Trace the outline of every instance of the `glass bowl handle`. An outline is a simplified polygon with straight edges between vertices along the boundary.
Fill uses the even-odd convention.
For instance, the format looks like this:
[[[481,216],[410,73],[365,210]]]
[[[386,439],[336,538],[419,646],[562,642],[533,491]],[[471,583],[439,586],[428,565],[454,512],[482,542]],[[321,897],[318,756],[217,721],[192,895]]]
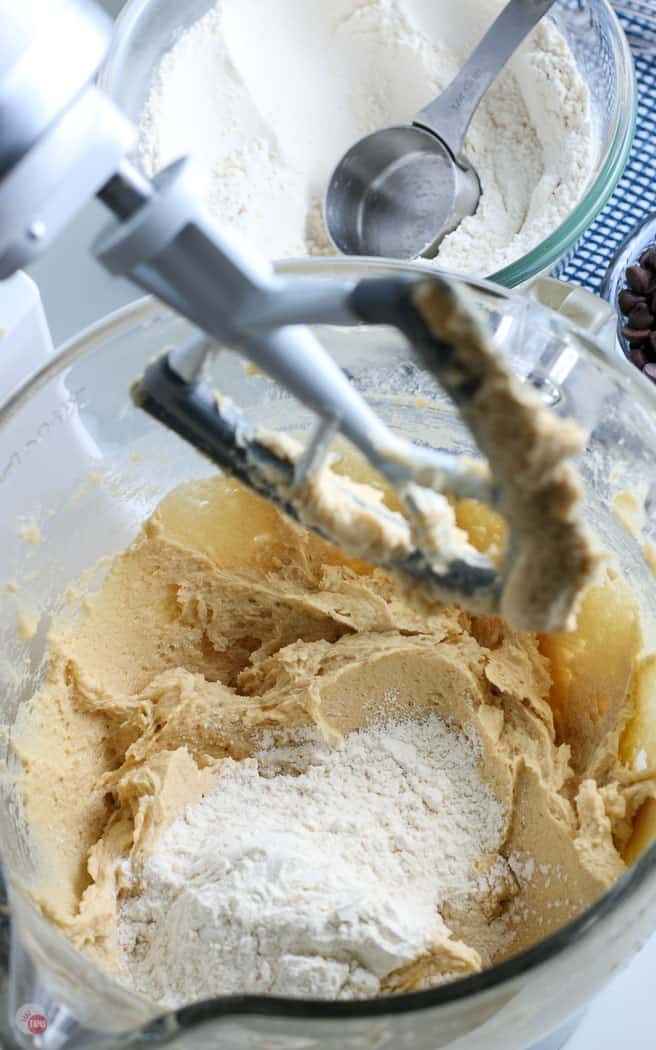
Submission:
[[[609,352],[615,352],[617,319],[613,306],[593,293],[581,287],[567,284],[550,277],[538,277],[524,289],[528,296],[542,305],[558,313],[594,337],[600,346]]]

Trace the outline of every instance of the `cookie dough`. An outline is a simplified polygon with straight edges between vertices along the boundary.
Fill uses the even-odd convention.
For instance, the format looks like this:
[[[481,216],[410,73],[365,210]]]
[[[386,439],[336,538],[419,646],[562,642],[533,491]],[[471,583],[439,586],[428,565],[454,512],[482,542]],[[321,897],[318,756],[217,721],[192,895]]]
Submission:
[[[506,814],[499,854],[488,857],[472,899],[444,902],[445,942],[398,974],[388,991],[412,990],[459,974],[464,951],[474,967],[485,967],[538,941],[592,903],[625,871],[627,860],[650,835],[641,825],[656,794],[656,746],[646,762],[635,762],[638,658],[642,643],[637,607],[626,585],[612,570],[585,598],[573,634],[543,637],[517,631],[498,619],[469,614],[454,606],[419,607],[390,575],[344,555],[295,525],[233,481],[218,477],[181,486],[165,498],[130,547],[114,560],[99,591],[87,599],[79,617],[52,627],[47,682],[20,713],[12,743],[22,761],[21,790],[41,870],[29,890],[45,913],[102,966],[125,980],[125,966],[117,936],[117,912],[126,889],[125,860],[135,869],[185,807],[213,788],[225,758],[241,760],[290,727],[317,725],[329,740],[389,718],[389,695],[395,695],[394,718],[422,718],[435,713],[454,727],[473,728],[482,744],[480,773]],[[500,522],[470,500],[456,508],[456,520],[481,551],[497,538]],[[449,946],[455,939],[463,946],[458,960]]]

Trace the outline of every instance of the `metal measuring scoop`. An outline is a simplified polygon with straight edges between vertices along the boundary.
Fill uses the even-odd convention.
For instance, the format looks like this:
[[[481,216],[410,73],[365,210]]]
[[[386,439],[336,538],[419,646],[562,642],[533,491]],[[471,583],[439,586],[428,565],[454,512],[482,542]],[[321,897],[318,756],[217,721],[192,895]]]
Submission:
[[[402,259],[435,256],[444,237],[477,209],[481,193],[478,175],[463,153],[465,135],[483,96],[522,41],[549,10],[556,0],[510,0],[450,86],[437,98],[417,113],[412,125],[391,126],[368,135],[356,143],[338,163],[327,188],[324,213],[328,232],[337,249],[346,254],[388,257]]]

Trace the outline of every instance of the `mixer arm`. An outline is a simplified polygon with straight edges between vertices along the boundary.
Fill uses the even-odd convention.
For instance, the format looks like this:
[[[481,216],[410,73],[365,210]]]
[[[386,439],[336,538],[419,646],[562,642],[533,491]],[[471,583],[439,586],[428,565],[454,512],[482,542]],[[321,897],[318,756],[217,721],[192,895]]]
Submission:
[[[159,174],[127,220],[115,223],[96,243],[97,256],[111,272],[125,275],[210,333],[221,346],[233,348],[288,390],[316,415],[317,423],[306,453],[295,463],[264,439],[255,425],[203,381],[202,366],[209,347],[206,337],[168,353],[150,367],[136,388],[135,401],[261,495],[351,554],[360,553],[329,522],[309,519],[300,502],[305,483],[317,476],[336,432],[340,432],[357,447],[398,494],[408,518],[363,501],[345,486],[339,497],[353,522],[375,522],[395,535],[395,548],[376,553],[371,560],[426,584],[433,597],[463,601],[480,611],[496,612],[502,580],[492,564],[447,525],[454,517],[440,489],[457,496],[491,500],[493,494],[486,476],[471,471],[455,454],[419,447],[393,433],[365,401],[304,322],[354,326],[365,321],[358,283],[276,278],[272,267],[235,238],[218,231],[199,205],[191,165],[181,160]],[[419,539],[425,526],[426,503],[432,500],[443,520],[441,550],[423,551]],[[102,196],[115,211],[121,211],[130,174],[126,171]],[[383,282],[381,304],[392,290]],[[379,320],[399,324],[391,312]],[[133,182],[132,198],[140,187]]]

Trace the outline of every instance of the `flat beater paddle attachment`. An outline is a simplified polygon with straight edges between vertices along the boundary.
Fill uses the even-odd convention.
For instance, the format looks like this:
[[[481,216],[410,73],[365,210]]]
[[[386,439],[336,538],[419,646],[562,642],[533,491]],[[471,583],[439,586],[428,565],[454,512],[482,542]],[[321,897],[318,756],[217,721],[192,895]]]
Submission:
[[[582,448],[583,436],[575,422],[557,419],[532,389],[515,378],[492,344],[476,306],[458,283],[436,274],[354,280],[277,276],[270,265],[231,235],[223,234],[203,212],[185,160],[166,169],[145,188],[124,170],[104,192],[103,199],[121,220],[97,245],[98,258],[112,271],[128,276],[194,322],[205,334],[160,356],[133,387],[135,402],[261,496],[353,557],[369,561],[397,575],[428,599],[458,603],[472,612],[499,615],[518,628],[546,632],[572,628],[582,592],[595,575],[600,558],[581,520],[581,487],[571,459]],[[450,397],[480,450],[481,460],[420,446],[392,432],[359,394],[307,325],[392,325],[406,337],[412,355]],[[235,350],[313,411],[318,419],[304,447],[287,436],[260,428],[205,381],[203,363],[211,347],[218,345]],[[476,499],[495,509],[507,522],[506,546],[491,559],[479,553],[456,523],[452,500]],[[388,510],[371,489],[334,474],[329,465],[331,441],[339,433],[358,448],[397,496],[401,511]]]

